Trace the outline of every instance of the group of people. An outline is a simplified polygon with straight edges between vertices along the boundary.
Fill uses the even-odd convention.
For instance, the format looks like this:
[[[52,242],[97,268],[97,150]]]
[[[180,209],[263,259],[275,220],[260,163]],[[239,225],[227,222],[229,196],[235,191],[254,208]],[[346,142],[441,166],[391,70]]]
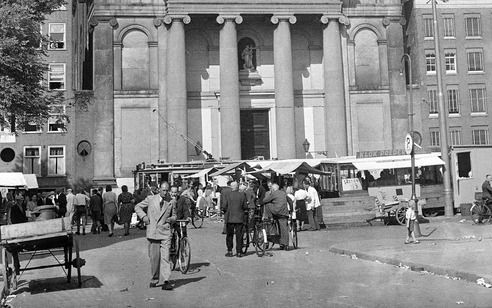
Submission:
[[[277,219],[279,223],[280,243],[280,249],[285,250],[290,250],[288,230],[288,221],[289,215],[296,220],[298,231],[305,230],[315,231],[320,230],[320,222],[322,222],[321,205],[318,193],[311,183],[309,179],[304,179],[299,187],[295,189],[291,186],[285,186],[280,190],[280,185],[271,181],[267,181],[267,187],[258,182],[243,182],[239,183],[235,181],[229,182],[227,187],[221,189],[220,204],[221,209],[224,214],[224,218],[227,250],[225,257],[233,257],[233,240],[235,235],[236,243],[236,257],[242,257],[243,235],[245,223],[252,228],[255,209],[259,209],[262,214],[262,219],[266,220]],[[304,224],[309,224],[309,228],[304,229]]]

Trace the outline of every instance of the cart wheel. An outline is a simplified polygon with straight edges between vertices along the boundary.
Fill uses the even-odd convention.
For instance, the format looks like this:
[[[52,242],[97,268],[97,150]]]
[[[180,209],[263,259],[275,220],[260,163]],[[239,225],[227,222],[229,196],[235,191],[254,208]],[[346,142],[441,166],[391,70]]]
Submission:
[[[78,263],[81,259],[80,258],[79,244],[77,239],[75,237],[73,240],[75,248],[76,258],[76,259]],[[77,269],[78,287],[80,288],[82,287],[81,270],[81,264],[78,264]]]
[[[405,206],[401,206],[396,209],[395,217],[397,221],[400,225],[405,225],[406,221],[406,208]]]
[[[8,261],[7,252],[6,248],[2,248],[2,263],[3,265],[2,269],[2,273],[4,284],[3,292],[3,296],[7,297],[10,293],[10,282],[13,270],[8,266]]]

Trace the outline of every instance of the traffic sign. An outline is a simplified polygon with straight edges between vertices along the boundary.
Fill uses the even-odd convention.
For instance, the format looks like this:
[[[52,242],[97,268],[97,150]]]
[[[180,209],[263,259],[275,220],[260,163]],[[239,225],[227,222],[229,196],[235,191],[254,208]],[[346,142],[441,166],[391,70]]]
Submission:
[[[413,149],[413,139],[410,133],[408,133],[405,138],[405,142],[404,146],[406,154],[410,155],[412,153]]]

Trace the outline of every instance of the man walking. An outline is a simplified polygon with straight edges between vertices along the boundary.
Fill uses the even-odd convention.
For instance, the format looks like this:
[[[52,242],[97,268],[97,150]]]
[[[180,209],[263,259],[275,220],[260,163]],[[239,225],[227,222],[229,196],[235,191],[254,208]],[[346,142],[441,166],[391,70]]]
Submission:
[[[83,218],[83,233],[81,234],[85,235],[85,229],[87,221],[87,212],[88,206],[90,199],[85,193],[84,189],[80,189],[80,191],[75,195],[74,200],[74,210],[75,208],[74,219],[75,221],[77,226],[77,230],[76,234],[79,235],[80,233],[80,219]]]
[[[226,257],[232,257],[233,241],[234,234],[236,238],[236,256],[239,258],[243,256],[241,252],[242,248],[243,226],[246,213],[248,209],[245,194],[238,191],[238,183],[233,181],[230,185],[231,191],[227,193],[222,204],[222,211],[225,212],[226,230],[226,244],[227,250]]]
[[[67,198],[64,192],[64,189],[61,189],[57,198],[58,210],[58,217],[65,217],[65,216],[67,212]]]
[[[304,188],[307,192],[306,206],[309,224],[309,231],[315,231],[320,230],[320,228],[316,214],[316,208],[320,206],[319,196],[315,188],[311,184],[309,180],[305,179],[304,178],[303,183]]]
[[[147,226],[146,236],[149,244],[148,248],[150,260],[152,279],[151,277],[150,288],[162,285],[162,290],[170,290],[174,289],[169,280],[171,273],[171,267],[169,259],[169,251],[171,239],[171,225],[176,221],[175,206],[175,202],[166,200],[169,189],[169,185],[166,181],[160,184],[159,194],[150,196],[135,206],[135,211],[139,217]],[[143,210],[147,208],[147,213]]]
[[[288,221],[289,212],[286,193],[282,190],[279,189],[279,185],[275,183],[271,187],[271,192],[267,195],[263,201],[265,205],[265,215],[267,219],[277,218],[279,222],[280,232],[280,250],[290,250],[288,244],[289,244]]]

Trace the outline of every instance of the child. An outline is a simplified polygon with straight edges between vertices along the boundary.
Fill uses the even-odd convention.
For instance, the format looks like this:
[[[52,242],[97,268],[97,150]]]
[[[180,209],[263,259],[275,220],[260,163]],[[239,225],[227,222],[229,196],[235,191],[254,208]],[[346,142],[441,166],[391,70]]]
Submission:
[[[406,212],[406,225],[408,232],[407,231],[407,236],[405,241],[405,245],[410,243],[410,236],[412,237],[414,244],[416,244],[420,243],[415,237],[414,229],[416,217],[415,209],[415,205],[416,205],[414,200],[409,200],[409,204],[408,208]]]

